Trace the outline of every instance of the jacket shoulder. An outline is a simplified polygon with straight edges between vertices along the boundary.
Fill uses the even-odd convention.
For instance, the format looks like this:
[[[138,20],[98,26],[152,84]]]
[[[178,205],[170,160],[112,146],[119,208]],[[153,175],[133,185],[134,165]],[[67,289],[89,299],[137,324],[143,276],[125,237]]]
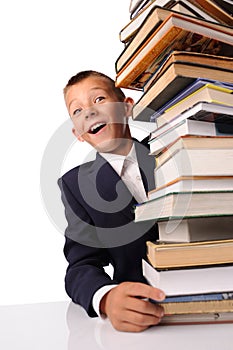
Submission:
[[[65,182],[69,182],[76,178],[78,173],[79,173],[80,169],[82,170],[82,173],[88,173],[92,166],[94,162],[95,161],[91,161],[84,163],[75,167],[71,169],[61,176],[58,180],[58,182],[64,181]]]

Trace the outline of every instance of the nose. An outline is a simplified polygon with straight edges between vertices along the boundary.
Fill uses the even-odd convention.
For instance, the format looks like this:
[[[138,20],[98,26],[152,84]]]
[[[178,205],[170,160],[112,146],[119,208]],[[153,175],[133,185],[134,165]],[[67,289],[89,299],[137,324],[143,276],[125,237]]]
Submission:
[[[91,117],[97,116],[95,115],[97,114],[96,111],[92,108],[88,108],[90,109],[85,110],[85,119],[87,120]]]

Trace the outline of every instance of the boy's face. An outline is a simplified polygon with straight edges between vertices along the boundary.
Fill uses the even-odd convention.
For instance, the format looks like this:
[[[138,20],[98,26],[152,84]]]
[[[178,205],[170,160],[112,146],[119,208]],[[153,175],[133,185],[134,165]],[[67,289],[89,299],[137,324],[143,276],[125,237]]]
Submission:
[[[111,89],[110,85],[106,79],[98,77],[89,77],[74,85],[70,86],[65,96],[65,100],[67,108],[74,125],[73,132],[79,141],[86,141],[96,149],[101,152],[119,153],[123,140],[131,139],[127,119],[130,116],[133,104],[133,100],[130,98],[126,98],[124,102],[120,102],[114,91]]]

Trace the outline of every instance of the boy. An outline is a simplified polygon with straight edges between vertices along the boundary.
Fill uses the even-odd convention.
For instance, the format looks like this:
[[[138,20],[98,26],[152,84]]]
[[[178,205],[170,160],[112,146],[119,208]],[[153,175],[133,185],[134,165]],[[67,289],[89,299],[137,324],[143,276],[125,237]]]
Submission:
[[[115,87],[114,81],[104,74],[93,71],[82,71],[70,79],[64,90],[65,103],[73,123],[73,133],[80,142],[86,141],[97,150],[96,159],[88,162],[69,171],[59,181],[68,223],[64,253],[69,263],[65,279],[66,291],[73,301],[83,306],[91,317],[99,315],[108,317],[116,330],[138,332],[159,323],[163,315],[163,308],[150,302],[146,299],[163,300],[165,296],[163,292],[146,284],[145,280],[142,274],[141,260],[146,257],[146,240],[156,239],[157,229],[153,222],[138,224],[134,223],[133,206],[138,202],[146,200],[146,192],[154,187],[153,171],[154,167],[154,158],[148,155],[148,148],[141,143],[131,137],[130,131],[127,121],[131,113],[133,102],[131,98],[125,96],[121,89]],[[105,272],[103,267],[109,264],[113,264],[114,274],[112,280]]]

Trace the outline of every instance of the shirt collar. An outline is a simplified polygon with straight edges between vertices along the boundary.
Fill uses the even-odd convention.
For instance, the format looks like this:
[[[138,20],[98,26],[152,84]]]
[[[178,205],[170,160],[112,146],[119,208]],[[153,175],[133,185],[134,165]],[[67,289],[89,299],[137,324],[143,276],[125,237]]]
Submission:
[[[100,153],[100,154],[113,168],[117,173],[119,176],[121,175],[124,161],[126,158],[133,162],[136,162],[137,164],[137,159],[135,147],[134,142],[127,156],[120,155],[109,153]]]

